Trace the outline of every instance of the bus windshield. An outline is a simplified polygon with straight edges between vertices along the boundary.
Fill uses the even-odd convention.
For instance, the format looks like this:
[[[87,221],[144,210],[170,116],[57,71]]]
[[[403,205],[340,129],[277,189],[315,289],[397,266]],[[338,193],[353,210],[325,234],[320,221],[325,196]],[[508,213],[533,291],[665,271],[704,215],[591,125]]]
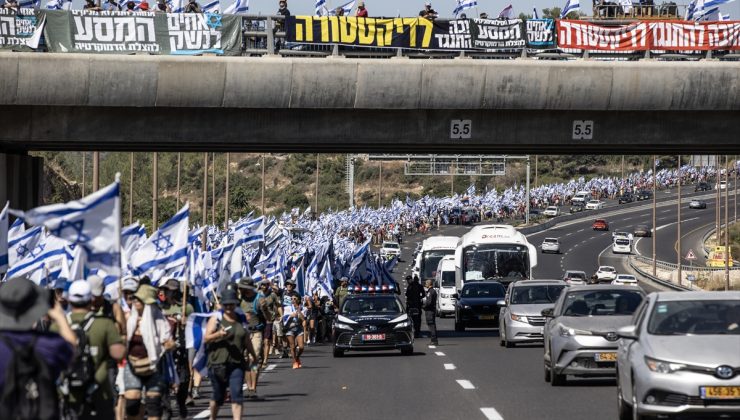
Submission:
[[[528,248],[523,245],[517,245],[483,244],[485,245],[470,246],[465,248],[463,254],[463,281],[491,279],[508,278],[512,280],[521,279],[528,279],[530,275]]]
[[[427,279],[434,278],[436,273],[435,273],[438,266],[440,260],[445,256],[454,254],[454,248],[449,250],[437,250],[427,251],[423,253],[422,258],[421,264],[422,280]]]

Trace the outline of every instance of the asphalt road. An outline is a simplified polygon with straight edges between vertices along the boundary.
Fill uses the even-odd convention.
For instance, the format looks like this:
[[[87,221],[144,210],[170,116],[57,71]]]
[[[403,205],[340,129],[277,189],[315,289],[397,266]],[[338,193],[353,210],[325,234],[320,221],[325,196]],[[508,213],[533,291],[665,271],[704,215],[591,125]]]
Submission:
[[[564,387],[552,387],[543,381],[543,351],[540,345],[523,346],[507,349],[499,346],[497,329],[470,329],[461,333],[455,332],[452,319],[438,319],[439,346],[431,347],[428,338],[417,339],[414,356],[401,356],[400,352],[348,353],[344,358],[333,358],[330,345],[307,346],[302,369],[292,370],[288,359],[273,359],[262,377],[258,391],[261,401],[244,403],[244,414],[247,418],[356,419],[511,419],[616,419],[616,382],[612,379],[573,379]],[[530,241],[538,246],[544,237],[559,237],[563,254],[539,255],[534,278],[560,278],[565,269],[579,269],[591,274],[599,264],[614,265],[620,273],[626,270],[625,257],[611,255],[612,231],[631,231],[636,224],[649,224],[652,219],[651,202],[644,205],[626,208],[610,203],[614,210],[598,216],[609,220],[611,231],[599,232],[591,230],[592,217],[565,223],[547,231],[529,235]],[[675,262],[676,219],[675,191],[658,196],[664,204],[657,211],[658,258]],[[698,240],[714,219],[713,203],[708,199],[707,210],[688,210],[688,201],[684,204],[682,253],[690,247],[698,251]],[[396,267],[394,275],[404,285],[403,277],[411,272],[411,254],[422,237],[415,235],[402,242],[402,262]],[[202,397],[189,415],[207,419],[208,386],[203,386]],[[451,226],[433,234],[462,235],[469,227]],[[651,240],[638,242],[637,250],[645,255],[652,255]],[[226,406],[220,412],[219,418],[232,418]],[[656,285],[641,284],[648,291],[656,290]]]

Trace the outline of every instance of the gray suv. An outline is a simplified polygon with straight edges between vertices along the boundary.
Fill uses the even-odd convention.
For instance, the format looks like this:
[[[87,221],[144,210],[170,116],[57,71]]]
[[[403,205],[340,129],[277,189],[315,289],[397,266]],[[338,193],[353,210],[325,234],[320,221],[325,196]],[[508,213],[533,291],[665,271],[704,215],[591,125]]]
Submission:
[[[544,309],[541,314],[547,318],[544,330],[544,380],[555,386],[564,385],[568,374],[582,377],[599,376],[613,376],[616,372],[618,329],[630,324],[634,312],[644,298],[644,292],[639,288],[632,286],[617,286],[590,285],[586,286],[572,286],[564,290],[556,302],[554,309]]]
[[[644,303],[636,312],[631,325],[616,331],[621,338],[617,354],[619,419],[640,419],[647,415],[678,415],[688,418],[740,418],[740,292],[657,292],[649,295]]]
[[[511,284],[507,292],[506,299],[498,302],[501,309],[499,320],[500,345],[509,348],[514,347],[516,343],[542,342],[543,337],[542,331],[546,320],[541,314],[541,310],[553,307],[562,290],[566,287],[566,283],[560,280],[522,280]]]

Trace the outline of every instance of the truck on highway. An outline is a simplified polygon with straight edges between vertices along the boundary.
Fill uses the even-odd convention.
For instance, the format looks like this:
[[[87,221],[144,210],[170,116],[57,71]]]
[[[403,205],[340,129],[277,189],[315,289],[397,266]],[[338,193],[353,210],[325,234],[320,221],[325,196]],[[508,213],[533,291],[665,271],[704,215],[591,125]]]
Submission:
[[[455,252],[455,273],[456,288],[460,291],[466,282],[488,280],[495,280],[507,286],[512,282],[524,279],[532,279],[533,270],[537,263],[537,250],[535,246],[529,243],[526,237],[510,225],[493,224],[477,226],[461,237]]]
[[[454,255],[454,253],[460,238],[456,236],[433,236],[423,241],[420,251],[416,259],[412,274],[418,276],[422,284],[428,279],[435,279],[436,271],[439,263],[445,255]]]

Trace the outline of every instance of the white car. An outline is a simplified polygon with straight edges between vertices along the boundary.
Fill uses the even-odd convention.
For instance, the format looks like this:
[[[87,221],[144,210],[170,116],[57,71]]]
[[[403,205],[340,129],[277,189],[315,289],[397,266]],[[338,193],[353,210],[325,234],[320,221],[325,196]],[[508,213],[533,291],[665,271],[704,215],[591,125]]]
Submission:
[[[719,181],[719,184],[715,184],[715,188],[720,188],[718,189],[723,190],[727,189],[727,181]]]
[[[625,232],[621,231],[617,231],[612,234],[612,237],[615,239],[620,237],[623,238],[631,240],[635,239],[634,238],[632,233]]]
[[[381,257],[389,259],[393,256],[400,257],[401,251],[400,246],[398,242],[384,241],[380,250]]]
[[[604,202],[599,200],[591,200],[586,203],[585,209],[590,210],[595,210],[603,208],[604,204]]]
[[[626,274],[618,274],[615,279],[610,283],[613,285],[621,285],[638,286],[638,282],[635,276],[634,275]]]
[[[610,282],[616,279],[617,275],[616,269],[611,266],[600,266],[596,272],[596,277],[599,282],[606,281]]]
[[[575,194],[571,200],[572,203],[584,203],[588,200],[591,195],[592,194],[588,191],[580,191]]]
[[[555,206],[549,206],[544,210],[543,214],[548,217],[555,217],[560,215],[560,211],[559,207]]]
[[[542,253],[560,253],[560,246],[558,238],[544,238],[544,239],[541,245],[541,249]]]

